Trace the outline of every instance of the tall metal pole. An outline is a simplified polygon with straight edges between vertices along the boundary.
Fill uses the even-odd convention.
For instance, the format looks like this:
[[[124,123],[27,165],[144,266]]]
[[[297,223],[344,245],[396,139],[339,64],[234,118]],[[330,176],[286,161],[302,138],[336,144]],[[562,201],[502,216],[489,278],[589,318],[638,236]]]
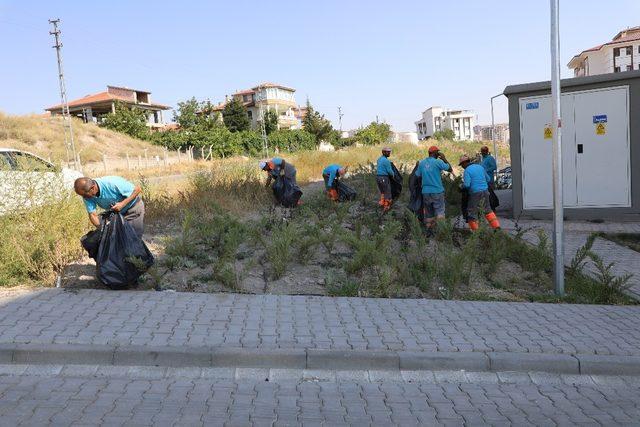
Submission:
[[[341,133],[342,131],[342,118],[344,114],[342,113],[341,108],[342,107],[338,106],[338,110],[339,124],[339,129]]]
[[[554,270],[554,282],[556,295],[562,296],[565,292],[564,283],[563,216],[563,202],[562,143],[561,132],[562,128],[561,113],[561,93],[559,51],[560,44],[559,35],[559,0],[550,0],[551,18],[551,36],[550,40],[551,60],[551,85],[553,142],[552,146],[553,154],[552,160],[553,180],[553,220]]]
[[[63,45],[60,41],[60,36],[61,32],[58,28],[59,19],[50,19],[48,22],[53,25],[53,30],[49,33],[55,37],[55,45],[52,47],[56,49],[61,102],[64,126],[65,142],[65,147],[67,151],[67,164],[69,161],[69,149],[70,147],[73,158],[74,169],[79,170],[77,156],[75,148],[74,138],[72,124],[69,111],[69,107],[66,92],[66,88],[63,71],[62,58],[61,49]]]
[[[493,101],[493,100],[498,97],[502,96],[504,94],[499,94],[492,97],[491,98],[491,114],[492,132],[493,152],[496,163],[496,170],[498,170],[498,156],[496,139],[495,134],[494,106]]]

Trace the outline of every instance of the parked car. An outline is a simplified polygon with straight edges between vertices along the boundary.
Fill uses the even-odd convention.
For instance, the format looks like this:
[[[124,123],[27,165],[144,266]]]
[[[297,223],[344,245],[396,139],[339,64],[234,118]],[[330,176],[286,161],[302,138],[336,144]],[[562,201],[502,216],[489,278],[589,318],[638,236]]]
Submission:
[[[82,176],[81,172],[66,168],[60,168],[34,154],[14,149],[0,147],[0,214],[41,205],[53,200],[59,199],[68,195],[73,188],[74,180]]]
[[[496,185],[496,189],[508,189],[512,188],[512,170],[510,166],[507,166],[497,172]]]

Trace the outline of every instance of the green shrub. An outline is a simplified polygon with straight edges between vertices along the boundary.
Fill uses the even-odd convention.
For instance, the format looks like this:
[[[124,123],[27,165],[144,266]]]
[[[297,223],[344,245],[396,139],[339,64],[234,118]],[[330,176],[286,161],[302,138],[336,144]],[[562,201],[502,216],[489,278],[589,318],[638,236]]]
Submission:
[[[451,141],[455,139],[455,134],[453,130],[449,129],[445,129],[441,131],[435,131],[431,138],[441,141]]]
[[[312,150],[316,148],[316,139],[312,134],[304,130],[278,130],[271,133],[268,138],[270,150],[276,149],[280,151],[294,152],[301,150]]]
[[[86,211],[79,197],[70,195],[60,200],[54,201],[45,205],[29,209],[18,214],[0,216],[0,229],[2,233],[0,240],[0,286],[33,285],[53,285],[57,277],[67,264],[81,257],[83,252],[79,239],[88,229],[88,221]]]
[[[272,231],[270,236],[266,241],[266,255],[272,269],[272,275],[274,279],[278,279],[285,273],[287,265],[289,264],[293,247],[297,234],[294,226],[287,223],[283,223]]]

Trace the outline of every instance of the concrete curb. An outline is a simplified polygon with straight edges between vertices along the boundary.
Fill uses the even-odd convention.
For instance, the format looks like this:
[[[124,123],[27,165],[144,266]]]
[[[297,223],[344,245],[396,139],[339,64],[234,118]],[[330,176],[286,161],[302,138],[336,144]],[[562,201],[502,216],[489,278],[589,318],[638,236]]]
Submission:
[[[189,367],[208,368],[255,368],[327,370],[424,371],[441,371],[462,370],[476,372],[545,372],[557,374],[616,375],[640,375],[640,356],[620,356],[581,354],[576,355],[531,353],[493,352],[435,352],[293,349],[267,349],[211,347],[166,347],[56,344],[0,344],[0,364],[67,365],[150,366],[180,368]]]

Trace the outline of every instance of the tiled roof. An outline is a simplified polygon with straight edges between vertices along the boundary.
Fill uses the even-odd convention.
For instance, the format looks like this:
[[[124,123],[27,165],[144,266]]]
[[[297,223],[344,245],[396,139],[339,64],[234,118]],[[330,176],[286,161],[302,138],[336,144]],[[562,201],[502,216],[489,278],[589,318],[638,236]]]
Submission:
[[[95,94],[85,96],[85,97],[70,101],[68,104],[70,108],[86,105],[88,106],[113,101],[121,101],[127,103],[132,103],[131,99],[114,95],[106,91]],[[162,109],[168,109],[171,107],[161,104],[151,103],[149,104],[140,104],[159,108]],[[58,110],[62,109],[62,103],[45,109],[47,111]]]
[[[602,49],[603,47],[617,44],[630,42],[640,40],[640,32],[635,32],[626,36],[620,37],[611,41],[585,50],[578,54],[573,57],[569,63],[570,65],[573,61],[573,60],[578,58],[582,55],[589,52],[598,51]]]
[[[264,82],[253,88],[253,90],[260,88],[273,88],[271,87],[279,88],[291,91],[295,91],[295,89],[275,83],[269,82]]]

